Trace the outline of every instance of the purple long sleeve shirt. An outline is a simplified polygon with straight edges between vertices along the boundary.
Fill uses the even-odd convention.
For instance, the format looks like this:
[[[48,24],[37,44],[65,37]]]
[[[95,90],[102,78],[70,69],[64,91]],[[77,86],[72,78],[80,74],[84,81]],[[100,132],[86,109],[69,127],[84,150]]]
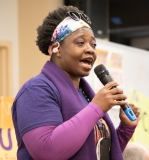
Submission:
[[[39,75],[33,78],[23,85],[16,97],[12,108],[13,118],[13,122],[15,127],[17,142],[18,140],[18,149],[17,156],[18,160],[35,159],[39,160],[42,159],[55,160],[59,158],[60,160],[64,159],[79,160],[97,160],[95,149],[94,137],[93,132],[93,128],[96,123],[101,117],[105,120],[108,125],[110,129],[112,142],[110,160],[122,160],[122,151],[131,137],[134,131],[135,127],[126,127],[121,124],[116,131],[107,113],[103,114],[99,107],[92,103],[85,105],[77,90],[69,79],[64,72],[51,62],[47,62],[42,71]],[[81,86],[88,95],[91,100],[94,95],[94,93],[86,82],[82,78],[81,82]],[[122,135],[124,133],[128,133],[126,134]]]
[[[85,141],[92,129],[95,124],[98,120],[100,118],[104,115],[102,111],[99,107],[92,103],[89,104],[89,105],[75,116],[61,125],[57,126],[45,126],[34,129],[24,134],[23,139],[24,142],[28,150],[33,157],[37,160],[66,160],[68,159],[79,150]],[[118,136],[120,141],[120,145],[122,150],[123,151],[130,137],[134,131],[134,127],[127,127],[121,124],[120,123],[119,129],[117,129]],[[78,132],[79,130],[79,134],[78,136]]]

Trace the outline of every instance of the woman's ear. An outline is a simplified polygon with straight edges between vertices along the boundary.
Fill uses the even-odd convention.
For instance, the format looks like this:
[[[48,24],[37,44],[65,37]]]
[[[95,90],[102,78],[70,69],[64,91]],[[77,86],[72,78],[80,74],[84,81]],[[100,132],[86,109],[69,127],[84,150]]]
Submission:
[[[60,47],[60,43],[58,42],[57,42],[53,44],[49,47],[48,51],[50,56],[54,55],[52,54],[59,55],[60,55],[59,51]]]
[[[53,44],[52,47],[52,54],[54,54],[58,55],[59,54],[60,44],[61,43],[57,42]]]
[[[58,52],[58,48],[53,48],[52,50],[52,54],[53,52],[54,54]]]

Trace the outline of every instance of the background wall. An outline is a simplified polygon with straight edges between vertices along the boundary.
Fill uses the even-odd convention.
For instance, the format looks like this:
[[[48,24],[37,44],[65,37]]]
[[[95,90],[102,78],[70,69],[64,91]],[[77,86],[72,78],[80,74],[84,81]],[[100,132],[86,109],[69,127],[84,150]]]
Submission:
[[[19,69],[20,67],[19,74],[19,86],[21,86],[26,80],[35,75],[39,73],[41,69],[44,64],[49,58],[49,56],[46,56],[39,51],[38,48],[35,43],[37,34],[36,29],[40,24],[42,24],[43,19],[47,16],[49,12],[62,5],[63,0],[54,0],[56,1],[50,0],[18,0],[18,8],[19,36]]]
[[[55,9],[63,4],[63,0],[54,0],[56,1],[50,0],[15,0],[0,0],[0,41],[7,41],[11,43],[12,45],[12,65],[10,68],[12,75],[11,79],[12,81],[12,90],[11,95],[7,95],[14,97],[23,83],[31,77],[39,73],[45,61],[49,59],[49,57],[41,53],[38,49],[35,42],[37,34],[36,32],[36,28],[40,25],[47,14],[51,11]]]
[[[9,96],[11,96],[15,95],[17,88],[18,90],[19,84],[19,75],[18,58],[19,58],[18,49],[19,45],[18,47],[18,7],[17,0],[0,0],[0,40],[8,42],[7,41],[12,44],[12,61],[12,65],[10,68],[13,76],[11,77],[12,85],[12,90],[11,95],[7,95]],[[0,96],[2,96],[1,94]]]

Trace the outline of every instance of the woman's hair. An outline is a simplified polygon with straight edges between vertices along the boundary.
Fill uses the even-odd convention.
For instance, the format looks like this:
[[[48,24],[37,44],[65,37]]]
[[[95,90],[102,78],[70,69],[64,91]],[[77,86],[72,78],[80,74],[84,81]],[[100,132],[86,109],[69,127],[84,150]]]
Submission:
[[[38,36],[37,37],[36,44],[39,48],[40,51],[46,55],[49,55],[48,50],[49,45],[51,44],[51,40],[53,33],[55,29],[62,20],[66,17],[66,13],[69,11],[73,11],[82,13],[82,11],[80,11],[77,7],[71,6],[64,6],[64,5],[60,7],[47,15],[44,20],[42,25],[41,25],[37,28],[37,32]]]

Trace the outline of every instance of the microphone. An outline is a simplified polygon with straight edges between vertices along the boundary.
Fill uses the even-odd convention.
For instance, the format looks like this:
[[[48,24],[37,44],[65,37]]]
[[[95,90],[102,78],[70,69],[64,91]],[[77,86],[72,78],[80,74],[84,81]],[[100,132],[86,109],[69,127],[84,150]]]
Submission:
[[[97,66],[94,68],[94,71],[97,76],[103,85],[105,85],[109,82],[114,81],[112,77],[109,72],[103,64],[101,64]],[[131,108],[128,104],[124,104],[126,105],[122,105],[120,106],[123,110],[128,118],[132,121],[136,120],[137,119],[134,113]],[[116,87],[117,86],[113,87],[110,89],[116,88]]]

